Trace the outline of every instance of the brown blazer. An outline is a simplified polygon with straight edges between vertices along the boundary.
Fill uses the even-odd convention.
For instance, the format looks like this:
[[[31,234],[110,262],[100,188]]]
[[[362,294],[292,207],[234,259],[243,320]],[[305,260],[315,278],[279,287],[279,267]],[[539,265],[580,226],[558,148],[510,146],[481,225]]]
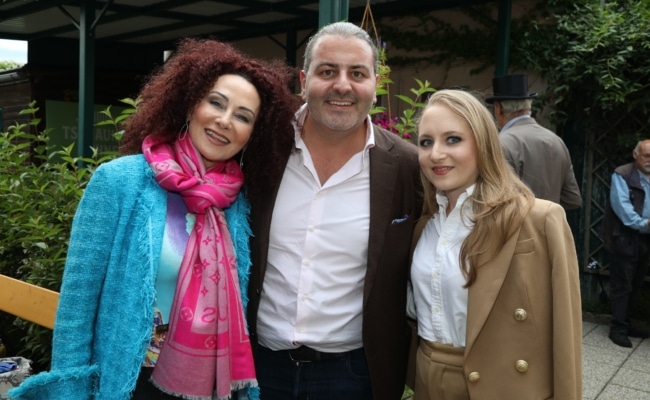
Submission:
[[[374,400],[399,400],[403,392],[410,334],[406,321],[406,283],[409,272],[409,253],[413,230],[422,208],[422,191],[416,147],[396,135],[375,126],[375,146],[370,149],[370,217],[368,257],[363,297],[363,314],[362,333],[364,347],[369,368]],[[257,344],[256,326],[257,315],[267,262],[270,225],[279,182],[276,183],[272,192],[265,198],[251,204],[251,225],[254,235],[251,244],[252,267],[249,288],[248,318],[251,342],[255,351]],[[397,223],[392,222],[402,218],[406,215],[406,219]]]
[[[502,248],[496,257],[479,267],[477,280],[469,289],[464,373],[467,378],[468,391],[472,400],[516,399],[520,400],[531,399],[582,400],[582,318],[578,263],[573,239],[563,208],[552,202],[536,199],[532,209],[519,230]],[[427,220],[421,220],[416,229],[420,228]]]

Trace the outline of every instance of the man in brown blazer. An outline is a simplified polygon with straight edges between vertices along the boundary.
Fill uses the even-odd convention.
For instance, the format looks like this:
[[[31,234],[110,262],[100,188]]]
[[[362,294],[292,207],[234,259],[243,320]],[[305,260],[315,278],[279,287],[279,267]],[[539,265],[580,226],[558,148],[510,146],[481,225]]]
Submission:
[[[325,26],[308,43],[300,78],[305,105],[296,113],[294,150],[287,157],[284,175],[265,199],[252,203],[251,225],[254,236],[251,244],[252,268],[249,287],[248,322],[262,398],[266,400],[304,399],[350,399],[399,400],[403,391],[410,334],[405,315],[410,242],[415,222],[421,213],[421,187],[416,147],[396,135],[372,125],[368,113],[376,97],[378,55],[376,47],[366,32],[353,24],[341,22]]]
[[[575,176],[569,152],[562,139],[553,132],[539,125],[531,115],[532,100],[538,93],[528,93],[528,82],[526,74],[514,74],[493,78],[493,96],[486,99],[487,103],[494,104],[494,111],[498,126],[501,130],[499,136],[505,157],[518,176],[525,182],[538,198],[549,200],[561,205],[567,210],[575,209],[581,207],[581,195]]]

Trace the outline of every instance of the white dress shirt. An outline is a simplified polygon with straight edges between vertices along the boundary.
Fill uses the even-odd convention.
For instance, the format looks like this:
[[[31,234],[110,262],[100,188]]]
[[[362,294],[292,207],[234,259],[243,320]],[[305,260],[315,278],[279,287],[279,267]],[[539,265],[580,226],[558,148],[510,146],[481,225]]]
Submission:
[[[309,152],[301,136],[301,129],[308,111],[304,105],[298,112],[295,126],[296,134],[296,149],[289,158],[278,193],[271,223],[268,260],[258,314],[258,335],[260,344],[273,350],[283,350],[305,345],[324,352],[342,352],[362,347],[362,305],[364,281],[366,273],[370,215],[369,150],[374,144],[374,134],[369,120],[365,149],[350,158],[344,166],[321,185]]]
[[[419,239],[414,252],[411,270],[411,277],[418,324],[418,335],[428,341],[443,343],[459,347],[465,347],[468,297],[468,289],[463,287],[466,282],[460,267],[459,255],[462,244],[473,227],[471,206],[467,199],[474,192],[474,184],[459,196],[456,206],[448,216],[445,211],[449,202],[446,196],[438,194],[439,211],[427,223]]]

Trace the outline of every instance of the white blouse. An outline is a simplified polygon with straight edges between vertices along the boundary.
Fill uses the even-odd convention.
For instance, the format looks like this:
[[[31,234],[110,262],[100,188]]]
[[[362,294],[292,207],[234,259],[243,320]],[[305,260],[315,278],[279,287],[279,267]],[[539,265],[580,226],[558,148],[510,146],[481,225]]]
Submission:
[[[440,210],[427,223],[415,248],[411,269],[411,278],[418,325],[418,333],[424,340],[448,344],[458,347],[465,347],[466,333],[468,290],[462,286],[467,282],[460,269],[459,255],[462,244],[474,225],[471,220],[473,215],[470,205],[466,200],[473,192],[476,185],[472,185],[459,197],[456,206],[447,217],[445,210],[448,204],[447,196],[436,194]]]

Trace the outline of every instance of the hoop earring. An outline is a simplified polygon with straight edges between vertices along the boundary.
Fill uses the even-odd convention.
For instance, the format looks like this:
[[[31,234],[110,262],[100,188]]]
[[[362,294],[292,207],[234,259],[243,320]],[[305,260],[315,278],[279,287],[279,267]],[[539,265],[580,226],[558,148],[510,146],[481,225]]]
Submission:
[[[242,150],[241,152],[239,166],[240,166],[240,170],[244,170],[243,169],[244,162],[243,162],[245,150],[246,150],[246,145]]]
[[[180,128],[178,135],[178,140],[183,141],[185,138],[189,129],[189,124],[188,126],[189,121],[186,121],[184,125]]]

